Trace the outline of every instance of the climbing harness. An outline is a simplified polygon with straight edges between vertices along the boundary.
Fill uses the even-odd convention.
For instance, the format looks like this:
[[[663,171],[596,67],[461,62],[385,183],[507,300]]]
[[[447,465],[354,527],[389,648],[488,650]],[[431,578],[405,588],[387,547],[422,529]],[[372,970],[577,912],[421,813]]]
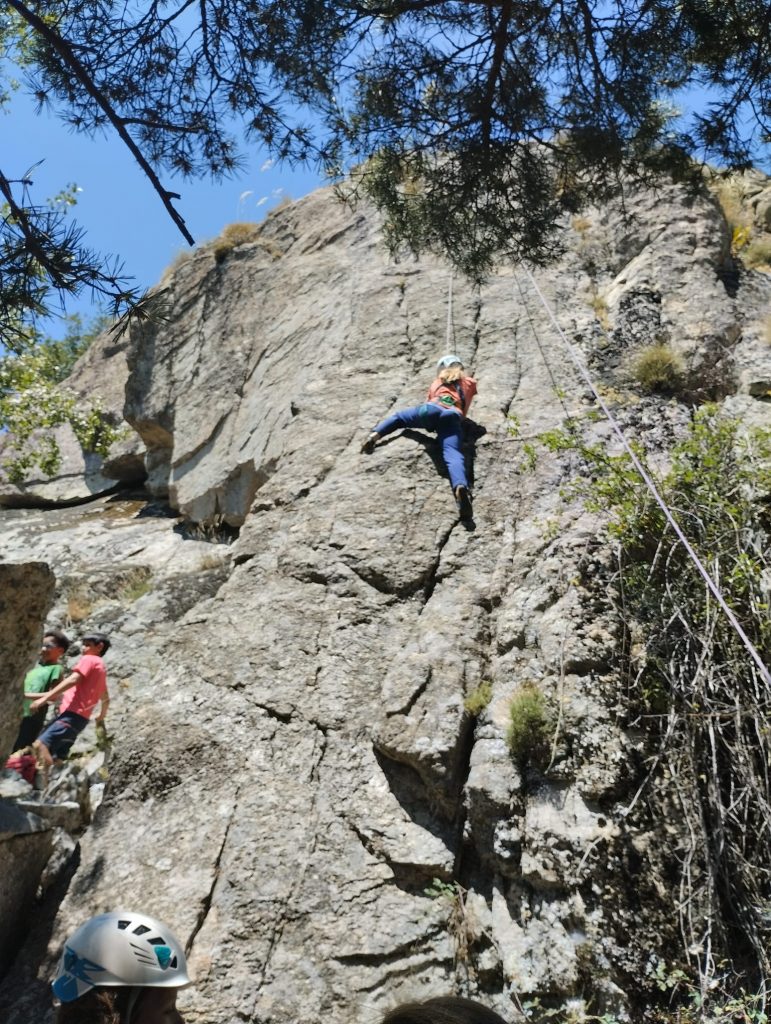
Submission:
[[[444,387],[455,392],[456,398],[449,394],[441,394],[431,400],[431,404],[440,405],[445,408],[459,411],[465,416],[465,393],[460,381],[454,381],[450,382],[442,382]]]
[[[760,655],[725,600],[722,593],[683,532],[633,448],[629,443],[614,416],[595,386],[586,368],[559,324],[550,306],[529,269],[523,268],[546,313],[559,335],[571,360],[594,397],[635,468],[712,594],[731,624],[758,668],[766,685],[771,688],[771,676]]]

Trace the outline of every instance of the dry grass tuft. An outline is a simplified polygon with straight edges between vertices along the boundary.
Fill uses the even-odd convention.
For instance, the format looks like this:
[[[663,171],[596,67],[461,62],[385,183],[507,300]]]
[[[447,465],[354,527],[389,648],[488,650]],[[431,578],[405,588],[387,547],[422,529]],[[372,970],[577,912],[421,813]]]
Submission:
[[[254,222],[235,222],[226,226],[219,235],[218,240],[228,243],[233,247],[251,242],[256,241],[262,230],[262,225]]]
[[[632,369],[634,378],[645,391],[656,391],[673,392],[679,389],[682,379],[684,368],[681,358],[666,344],[661,343],[650,346],[642,351],[634,361]]]
[[[85,584],[80,584],[67,594],[67,617],[70,624],[77,624],[85,620],[92,612],[94,604],[91,594],[88,588]]]
[[[724,177],[713,181],[712,188],[718,200],[727,224],[731,230],[732,234],[738,230],[749,230],[750,224],[749,218],[744,206],[744,191],[740,181],[733,177]]]
[[[745,266],[749,269],[759,269],[771,271],[771,236],[767,235],[751,240],[747,245],[742,254],[742,259]]]
[[[265,253],[270,256],[273,261],[278,261],[283,255],[283,251],[273,239],[262,237],[263,224],[248,222],[238,222],[226,226],[212,244],[212,252],[217,263],[221,263],[234,249],[242,245],[256,242]],[[291,199],[286,201],[291,204]]]
[[[606,298],[595,291],[590,295],[589,304],[602,328],[606,331],[610,329],[609,309]]]
[[[262,230],[262,225],[254,222],[235,222],[226,226],[214,241],[212,247],[212,252],[217,263],[222,262],[232,250],[242,245],[257,241]]]

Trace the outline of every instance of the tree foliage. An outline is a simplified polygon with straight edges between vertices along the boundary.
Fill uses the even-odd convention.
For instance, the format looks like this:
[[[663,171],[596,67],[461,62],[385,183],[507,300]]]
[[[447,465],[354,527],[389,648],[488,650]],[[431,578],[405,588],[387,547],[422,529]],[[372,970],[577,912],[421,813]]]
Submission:
[[[390,247],[438,250],[470,274],[483,274],[500,256],[545,261],[554,247],[550,230],[562,210],[603,194],[625,175],[651,180],[661,173],[692,176],[694,152],[734,167],[747,165],[768,136],[771,123],[771,26],[766,0],[528,0],[260,0],[251,4],[236,0],[8,0],[0,5],[0,42],[41,104],[52,104],[77,132],[112,131],[132,151],[183,234],[189,235],[160,174],[227,176],[239,167],[239,136],[266,144],[275,156],[292,161],[315,160],[337,179],[354,169],[352,198],[365,194],[385,213]],[[81,242],[13,192],[22,176],[4,169],[5,231],[14,233],[34,263],[30,295],[11,281],[30,272],[18,255],[2,263],[2,290],[26,313],[40,311],[40,280],[61,293],[87,285],[107,292],[119,306],[130,298],[112,271],[101,275],[93,257],[78,260]],[[714,103],[689,124],[674,123],[671,99],[692,85],[713,89]],[[37,242],[50,235],[51,254]]]
[[[107,420],[99,404],[85,401],[62,385],[78,359],[109,321],[102,317],[85,330],[78,315],[69,318],[68,330],[62,340],[42,338],[29,329],[17,336],[15,351],[8,351],[0,360],[0,430],[6,431],[2,452],[2,469],[11,483],[20,483],[36,468],[46,475],[54,474],[61,464],[61,453],[53,431],[64,424],[69,424],[84,452],[105,455],[119,433]]]
[[[0,194],[6,201],[0,205],[0,344],[20,355],[29,337],[24,328],[53,313],[52,298],[78,295],[87,288],[94,295],[110,301],[113,313],[118,314],[140,301],[140,295],[128,286],[118,262],[103,259],[84,244],[82,229],[67,218],[68,208],[76,203],[74,185],[42,206],[31,201],[29,190],[32,181],[26,177],[18,181],[9,181],[0,171]]]

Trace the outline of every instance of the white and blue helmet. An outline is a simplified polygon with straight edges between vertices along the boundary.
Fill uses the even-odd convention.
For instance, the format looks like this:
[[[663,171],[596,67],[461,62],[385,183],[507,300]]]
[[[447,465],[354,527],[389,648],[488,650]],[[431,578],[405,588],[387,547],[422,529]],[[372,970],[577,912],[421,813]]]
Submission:
[[[461,358],[455,354],[446,354],[439,359],[437,363],[437,372],[442,372],[440,371],[453,365],[457,365],[464,366],[463,362]]]
[[[190,984],[184,951],[179,941],[165,925],[148,915],[127,911],[116,911],[95,916],[78,928],[66,941],[57,976],[52,985],[54,995],[63,1003],[71,1002],[95,987],[184,987]]]

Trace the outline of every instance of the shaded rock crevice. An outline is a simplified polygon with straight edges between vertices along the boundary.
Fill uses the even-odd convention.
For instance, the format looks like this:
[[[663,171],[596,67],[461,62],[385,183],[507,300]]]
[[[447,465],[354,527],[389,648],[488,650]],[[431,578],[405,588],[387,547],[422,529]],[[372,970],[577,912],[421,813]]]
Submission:
[[[340,963],[354,966],[371,965],[376,966],[397,964],[404,959],[405,955],[414,956],[432,952],[432,941],[440,932],[439,927],[426,933],[424,941],[417,945],[411,943],[396,947],[385,953],[380,953],[373,955],[362,953],[355,953],[343,955],[334,958]]]

